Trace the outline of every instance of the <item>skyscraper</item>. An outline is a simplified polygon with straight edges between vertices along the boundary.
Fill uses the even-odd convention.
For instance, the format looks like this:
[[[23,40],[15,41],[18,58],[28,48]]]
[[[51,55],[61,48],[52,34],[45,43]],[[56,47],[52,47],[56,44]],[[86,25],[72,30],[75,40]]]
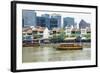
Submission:
[[[86,21],[82,19],[79,24],[79,28],[81,28],[79,29],[89,27],[90,29],[90,24],[86,22]]]
[[[47,28],[50,29],[50,15],[48,14],[42,14],[42,17],[46,18],[45,19],[45,23]]]
[[[49,14],[43,14],[40,16],[47,18],[51,17],[50,16]]]
[[[55,28],[61,28],[61,16],[57,14],[52,14],[50,20],[50,29]]]
[[[75,25],[74,20],[74,18],[70,17],[65,17],[64,19],[63,17],[63,22],[64,26],[62,27],[67,27],[65,26],[70,27]]]
[[[33,10],[23,10],[22,13],[22,23],[23,27],[26,26],[36,26],[36,12]]]
[[[37,26],[46,27],[45,18],[40,16],[37,16],[36,18],[36,22]]]
[[[46,27],[49,29],[50,29],[50,19],[49,14],[44,14],[40,16],[39,17],[38,15],[36,20],[37,26]]]
[[[36,18],[36,22],[37,26],[46,27],[50,30],[50,29],[55,28],[61,28],[61,16],[57,14],[52,14],[51,16],[48,14],[42,14],[41,16],[37,16]]]

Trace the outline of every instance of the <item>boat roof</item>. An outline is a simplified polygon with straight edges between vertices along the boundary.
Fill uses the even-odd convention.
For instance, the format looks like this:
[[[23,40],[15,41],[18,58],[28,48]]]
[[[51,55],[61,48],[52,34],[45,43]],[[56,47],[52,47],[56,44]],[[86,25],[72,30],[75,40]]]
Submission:
[[[77,38],[75,37],[69,37],[65,38],[65,40],[73,40]]]

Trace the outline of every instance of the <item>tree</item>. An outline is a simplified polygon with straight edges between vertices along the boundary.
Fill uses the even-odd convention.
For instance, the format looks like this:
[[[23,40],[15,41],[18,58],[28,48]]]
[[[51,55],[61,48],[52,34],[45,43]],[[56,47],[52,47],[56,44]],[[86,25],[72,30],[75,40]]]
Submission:
[[[64,30],[62,29],[61,28],[60,33],[59,35],[54,34],[53,37],[50,38],[50,41],[54,43],[59,42],[63,42],[66,36]]]

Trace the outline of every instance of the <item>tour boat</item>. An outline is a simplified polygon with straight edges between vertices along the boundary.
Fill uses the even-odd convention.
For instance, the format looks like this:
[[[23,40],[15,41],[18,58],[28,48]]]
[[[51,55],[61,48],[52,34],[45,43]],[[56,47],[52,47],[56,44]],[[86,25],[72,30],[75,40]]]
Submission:
[[[59,44],[61,45],[57,46],[57,49],[62,50],[81,50],[82,48],[82,46],[78,44],[74,44],[76,43],[72,44]]]

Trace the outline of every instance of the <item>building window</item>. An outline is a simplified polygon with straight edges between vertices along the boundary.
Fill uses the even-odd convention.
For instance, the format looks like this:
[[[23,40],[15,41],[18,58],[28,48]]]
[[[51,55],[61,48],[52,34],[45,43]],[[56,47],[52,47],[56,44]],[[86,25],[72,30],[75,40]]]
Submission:
[[[32,35],[32,33],[27,33],[28,35]]]
[[[36,34],[37,34],[37,31],[34,31],[31,33]]]

